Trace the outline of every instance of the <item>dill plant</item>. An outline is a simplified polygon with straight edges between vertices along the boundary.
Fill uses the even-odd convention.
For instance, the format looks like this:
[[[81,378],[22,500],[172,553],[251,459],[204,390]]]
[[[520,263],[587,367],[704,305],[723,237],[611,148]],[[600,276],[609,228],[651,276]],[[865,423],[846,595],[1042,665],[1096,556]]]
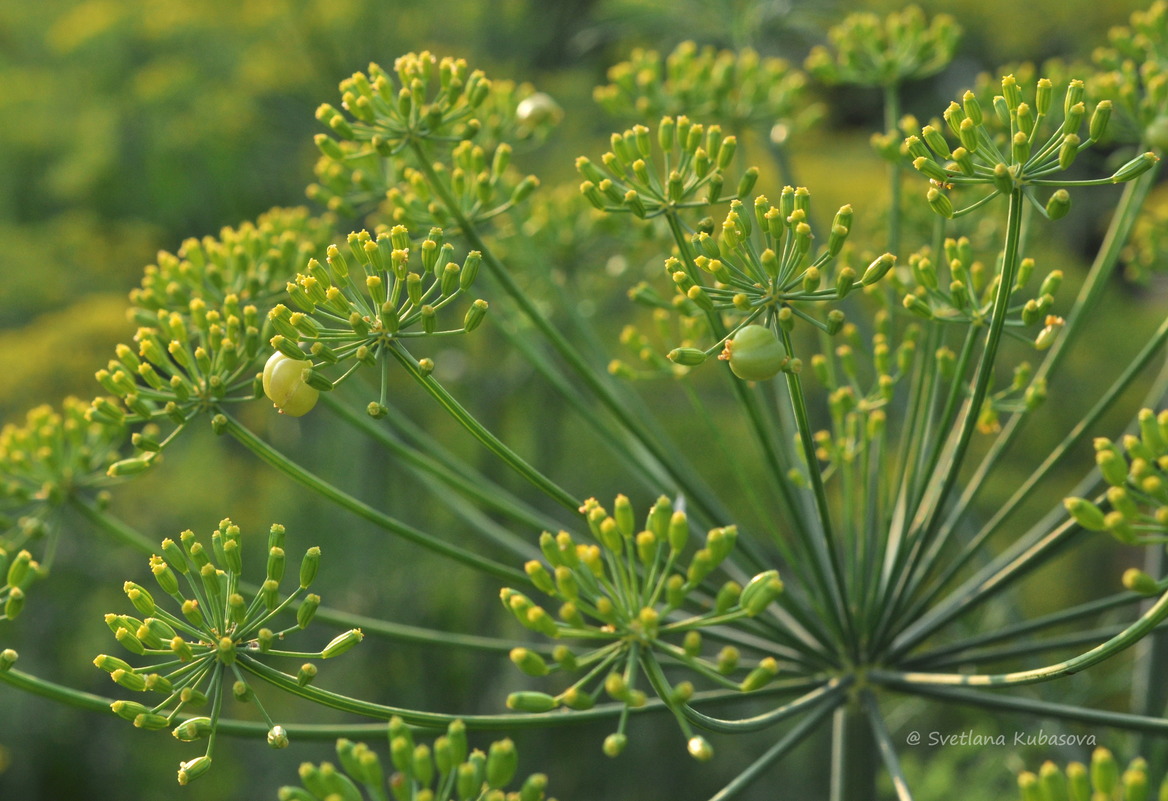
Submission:
[[[564,113],[548,95],[489,78],[461,60],[417,52],[352,75],[318,111],[320,160],[308,196],[328,211],[281,210],[159,255],[129,300],[137,331],[95,375],[104,395],[38,409],[0,433],[3,619],[13,619],[51,587],[57,541],[81,521],[148,558],[124,590],[139,616],[112,611],[105,620],[124,653],[94,659],[119,687],[104,699],[21,670],[16,647],[0,651],[0,682],[206,746],[177,770],[183,785],[211,771],[226,737],[259,737],[278,750],[299,737],[337,739],[337,763],[304,763],[279,799],[541,799],[549,784],[542,772],[516,782],[518,757],[509,738],[473,751],[467,734],[605,719],[612,731],[578,756],[615,759],[660,716],[674,719],[677,747],[718,771],[720,749],[738,736],[766,739],[765,749],[713,797],[743,797],[783,757],[831,720],[831,798],[876,798],[878,761],[900,799],[913,798],[887,712],[907,696],[1163,736],[1168,725],[1147,694],[1123,712],[1016,691],[1090,669],[1156,676],[1161,660],[1110,661],[1154,631],[1168,615],[1168,578],[1159,575],[1168,523],[1168,412],[1157,412],[1166,378],[1155,371],[1168,331],[1162,323],[1100,397],[1082,399],[1079,418],[1017,489],[983,520],[976,500],[1028,421],[1052,403],[1047,386],[1073,347],[1092,347],[1089,326],[1118,265],[1142,275],[1162,262],[1161,210],[1142,218],[1165,146],[1168,9],[1161,2],[1132,18],[1076,77],[1031,79],[1022,73],[972,86],[926,124],[901,115],[901,85],[948,65],[960,33],[955,21],[917,11],[846,17],[800,69],[784,61],[684,45],[665,57],[643,50],[615,68],[595,99],[631,125],[611,135],[608,150],[578,158],[579,191],[555,192],[515,167],[522,148],[543,142]],[[225,518],[206,545],[191,531],[156,543],[108,507],[119,485],[151,470],[194,424],[231,439],[321,503],[488,576],[519,637],[429,631],[352,614],[308,593],[322,551],[309,548],[294,591],[280,597],[290,528],[270,527],[262,578],[244,573],[240,530]],[[462,343],[486,325],[591,429],[629,491],[598,501],[586,475],[552,476],[479,419],[426,350],[434,342]],[[339,658],[369,636],[508,655],[524,682],[489,714],[405,708],[349,695],[310,660],[292,672],[271,662]],[[796,179],[790,137],[819,118],[808,79],[879,88],[887,114],[873,147],[888,162],[888,200],[859,197],[826,216]],[[266,394],[278,412],[357,431],[425,481],[460,524],[456,533],[421,530],[389,507],[365,501],[263,437],[249,421]],[[994,625],[981,613],[1088,531],[1150,552],[1149,568],[1092,578],[1106,593],[1061,610]],[[649,258],[657,275],[623,288],[639,313],[619,338],[628,357],[598,364],[593,343],[613,344],[547,276],[524,274],[551,256],[595,260],[595,240]],[[1082,193],[1122,183],[1103,243],[1076,294],[1040,252]],[[393,394],[406,379],[515,474],[518,486],[459,458],[404,418]],[[1016,531],[1013,515],[1036,486],[1092,436],[1096,464],[1041,521]],[[666,434],[653,406],[683,396],[723,450],[717,461]],[[275,722],[251,685],[345,713],[354,723]],[[1126,431],[1100,432],[1105,414],[1139,384],[1149,385],[1147,406]],[[742,164],[743,142],[765,142],[781,176],[770,196],[754,191],[765,171]],[[1097,753],[1095,791],[1140,793],[1140,769],[1120,781]],[[312,623],[342,629],[318,651],[284,647]],[[1038,798],[1062,778],[1054,766],[1019,779],[1024,798]],[[371,719],[388,738],[387,762],[365,743]],[[689,384],[698,379],[717,387],[716,414]],[[737,495],[714,491],[710,473],[729,471]],[[1085,787],[1082,765],[1066,771],[1075,788]],[[716,436],[733,413],[735,442]],[[877,203],[886,225],[865,227]],[[179,613],[153,599],[152,580]]]

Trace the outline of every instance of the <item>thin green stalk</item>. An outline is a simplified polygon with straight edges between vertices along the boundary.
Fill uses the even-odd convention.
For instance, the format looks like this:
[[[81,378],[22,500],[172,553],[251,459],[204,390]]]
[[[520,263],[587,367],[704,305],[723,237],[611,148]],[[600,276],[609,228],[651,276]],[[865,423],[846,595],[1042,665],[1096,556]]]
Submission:
[[[906,566],[901,572],[885,613],[881,637],[885,636],[900,603],[915,588],[911,579],[920,556],[941,519],[948,497],[955,485],[993,375],[993,369],[1007,314],[1010,296],[1019,259],[1019,243],[1025,196],[1020,188],[1015,188],[1010,195],[1001,271],[989,327],[963,414],[961,425],[955,439],[951,439],[942,462],[948,467],[930,485],[916,511],[909,532],[915,541]]]
[[[794,372],[786,372],[786,377],[791,403],[815,498],[820,526],[819,537],[812,532],[806,533],[813,556],[812,564],[816,566],[816,573],[835,606],[837,619],[832,624],[838,626],[846,641],[854,643],[854,623],[851,610],[845,599],[846,590],[841,563],[831,521],[830,508],[821,474],[817,467],[816,449],[812,436],[812,430],[799,375]],[[789,334],[783,331],[783,343],[788,353],[792,352]],[[824,561],[831,574],[830,580],[824,575]]]
[[[1131,707],[1135,712],[1146,716],[1163,713],[1165,701],[1164,681],[1165,661],[1168,657],[1168,637],[1160,626],[1137,646],[1132,672]],[[1163,576],[1166,551],[1162,544],[1145,547],[1144,570],[1151,576]],[[1145,754],[1148,743],[1140,741],[1136,752]]]
[[[977,550],[1030,495],[1038,483],[1047,476],[1078,443],[1138,377],[1168,341],[1168,320],[1166,320],[1120,376],[1055,448],[982,527],[963,549],[960,555],[949,564],[930,592],[923,595],[910,611],[908,615],[928,604],[968,562]],[[941,550],[956,531],[960,518],[951,517],[938,534],[924,562],[929,565],[936,564]]]
[[[231,416],[224,414],[227,422],[224,430],[265,462],[299,483],[354,514],[395,535],[501,579],[526,586],[531,583],[524,572],[481,556],[458,546],[441,541],[429,534],[406,524],[379,511],[330,484],[294,462],[256,436]]]
[[[390,451],[396,460],[407,463],[421,475],[430,476],[486,508],[505,516],[514,522],[532,530],[555,530],[562,526],[559,522],[539,512],[501,486],[464,463],[461,470],[452,470],[449,463],[433,457],[429,452],[408,446],[367,415],[336,399],[333,393],[325,393],[321,400],[340,418]],[[529,542],[516,538],[515,546],[530,552],[531,546]]]
[[[1001,674],[955,674],[874,670],[868,674],[875,681],[894,679],[916,684],[958,686],[1017,686],[1042,682],[1073,674],[1099,663],[1132,646],[1168,617],[1168,593],[1164,593],[1154,605],[1135,622],[1121,632],[1095,648],[1068,660],[1040,668]]]
[[[979,665],[1062,649],[1078,647],[1108,639],[1123,631],[1126,626],[1118,624],[1096,629],[1078,631],[1049,639],[1029,640],[1011,645],[964,651],[959,657],[931,661],[926,665],[921,665],[917,660],[913,660],[912,665],[915,669],[932,671],[964,665],[975,664]],[[1162,631],[1164,627],[1160,625],[1154,632]]]
[[[1125,185],[1124,190],[1101,247],[1066,319],[1061,335],[1055,341],[1035,373],[1035,378],[1046,378],[1055,370],[1065,355],[1071,352],[1069,346],[1085,327],[1084,322],[1097,305],[1137,219],[1140,210],[1151,188],[1155,185],[1160,168],[1158,163],[1149,173]],[[966,489],[955,504],[946,522],[947,529],[954,529],[967,512],[978,491],[985,485],[985,478],[1015,439],[1027,415],[1017,412],[1010,417],[966,485]]]
[[[881,682],[894,689],[964,705],[974,706],[980,710],[995,709],[1044,718],[1062,719],[1090,725],[1098,725],[1162,735],[1168,734],[1168,718],[1146,716],[1086,708],[1036,699],[1012,696],[996,691],[977,690],[929,685],[911,684],[898,680]]]
[[[897,797],[901,801],[912,801],[912,796],[900,765],[892,739],[881,715],[879,708],[873,695],[870,690],[865,689],[860,694],[863,707],[871,725],[872,732],[880,753],[893,784]]]
[[[814,709],[799,723],[717,793],[708,801],[728,801],[741,793],[775,763],[804,740],[833,712],[845,696],[840,690],[821,701],[821,705]]]
[[[500,440],[479,423],[431,374],[421,368],[416,359],[395,340],[387,350],[434,399],[472,435],[516,472],[545,494],[570,511],[576,512],[582,503],[516,454]]]
[[[833,678],[826,682],[812,682],[815,688],[797,698],[770,711],[749,717],[731,720],[713,717],[697,711],[687,704],[683,708],[686,717],[694,723],[709,730],[726,733],[744,733],[763,730],[822,702],[827,698],[838,694],[850,686],[854,679],[851,675]]]
[[[70,496],[70,506],[89,522],[118,541],[141,552],[151,555],[159,551],[159,544],[152,542],[141,533],[107,514],[96,505],[93,501],[75,496]]]
[[[901,178],[902,167],[899,159],[891,162],[889,166],[889,205],[888,228],[888,251],[894,254],[899,253],[901,197],[902,193]],[[884,114],[884,125],[886,133],[897,131],[900,119],[900,104],[899,87],[895,83],[883,86]]]
[[[922,653],[902,663],[903,665],[922,667],[932,665],[934,660],[944,659],[967,650],[1026,635],[1046,628],[1071,622],[1141,600],[1143,596],[1125,591],[1111,596],[1082,604],[1035,619],[1003,627]]]

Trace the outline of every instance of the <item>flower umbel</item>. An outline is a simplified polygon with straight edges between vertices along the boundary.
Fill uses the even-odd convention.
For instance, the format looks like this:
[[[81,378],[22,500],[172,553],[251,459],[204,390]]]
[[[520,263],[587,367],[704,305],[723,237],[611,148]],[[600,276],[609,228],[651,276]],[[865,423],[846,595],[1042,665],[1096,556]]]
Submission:
[[[269,727],[268,744],[277,749],[288,745],[287,733],[272,721],[244,676],[259,654],[297,659],[328,659],[344,653],[364,638],[359,628],[340,634],[319,652],[293,652],[274,648],[289,634],[307,627],[320,603],[320,596],[305,593],[317,574],[320,548],[309,548],[301,563],[297,587],[281,600],[280,585],[285,573],[284,527],[276,524],[269,531],[266,579],[249,602],[241,584],[242,563],[240,529],[226,518],[212,534],[210,550],[188,529],[178,540],[163,539],[161,553],[150,558],[150,568],[161,590],[179,605],[181,616],[164,609],[144,586],[127,581],[123,588],[141,618],[110,613],[105,619],[118,642],[130,653],[153,662],[142,667],[103,653],[93,663],[110,674],[112,680],[131,691],[155,693],[163,699],[154,705],[128,701],[114,701],[112,711],[140,728],[155,730],[172,727],[173,736],[185,742],[207,739],[206,754],[181,766],[178,781],[183,784],[206,771],[210,763],[227,684],[238,701],[254,703]],[[269,625],[278,617],[295,609],[295,624],[273,632]],[[316,675],[316,666],[306,662],[299,671],[301,685]],[[180,717],[183,713],[203,706],[211,702],[210,716]]]
[[[688,517],[663,496],[652,506],[642,530],[638,531],[629,499],[617,495],[612,516],[593,498],[580,508],[597,543],[579,545],[568,532],[541,534],[540,546],[547,563],[533,559],[524,568],[537,588],[560,603],[557,620],[527,596],[507,587],[500,594],[505,607],[525,626],[549,637],[580,642],[590,650],[580,654],[564,643],[553,648],[551,665],[538,652],[522,647],[512,650],[510,659],[526,674],[540,677],[556,671],[583,671],[585,675],[557,695],[527,691],[510,694],[507,703],[510,708],[535,713],[561,707],[590,709],[600,690],[624,705],[617,731],[605,741],[604,750],[610,757],[619,754],[627,740],[625,730],[629,710],[644,705],[647,693],[635,686],[641,673],[674,713],[696,759],[708,759],[713,750],[695,735],[681,709],[695,691],[691,682],[670,683],[663,668],[682,667],[719,686],[747,692],[761,688],[778,674],[778,662],[769,656],[750,669],[740,664],[738,649],[727,645],[713,658],[704,655],[700,629],[758,616],[783,590],[776,570],[756,575],[744,588],[730,580],[709,598],[706,579],[729,556],[738,533],[733,526],[713,529],[683,571],[681,562],[689,537]]]

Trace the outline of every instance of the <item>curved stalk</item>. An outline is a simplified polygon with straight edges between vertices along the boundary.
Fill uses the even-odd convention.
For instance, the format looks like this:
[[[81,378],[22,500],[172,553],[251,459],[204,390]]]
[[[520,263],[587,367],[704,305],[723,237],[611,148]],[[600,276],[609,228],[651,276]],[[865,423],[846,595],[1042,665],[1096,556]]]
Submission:
[[[523,571],[498,563],[455,545],[444,542],[423,531],[414,528],[381,512],[340,490],[294,462],[255,435],[231,416],[224,414],[227,421],[224,431],[228,433],[262,460],[294,480],[361,518],[395,535],[506,581],[529,585],[529,579]]]
[[[534,486],[571,512],[578,511],[582,502],[557,485],[524,460],[484,427],[463,407],[459,404],[431,374],[423,370],[411,355],[396,341],[387,349],[415,380],[458,422],[481,443]]]

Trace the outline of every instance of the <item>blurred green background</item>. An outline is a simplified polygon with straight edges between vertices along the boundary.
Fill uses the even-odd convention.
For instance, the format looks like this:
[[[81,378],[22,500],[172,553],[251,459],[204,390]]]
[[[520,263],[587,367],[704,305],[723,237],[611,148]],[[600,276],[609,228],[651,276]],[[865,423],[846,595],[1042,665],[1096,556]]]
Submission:
[[[590,99],[607,68],[639,45],[667,51],[684,38],[723,47],[748,45],[796,63],[846,11],[896,9],[898,4],[661,0],[43,0],[0,3],[0,345],[7,364],[0,386],[0,421],[20,419],[32,405],[97,392],[92,374],[131,333],[124,298],[156,251],[254,217],[272,206],[302,205],[316,155],[314,108],[335,96],[337,81],[373,60],[387,65],[402,52],[423,49],[464,57],[491,77],[527,81],[557,97],[566,120],[543,148],[516,155],[523,169],[540,174],[546,188],[575,181],[574,156],[597,155],[616,126]],[[117,509],[156,540],[188,527],[207,531],[227,514],[255,534],[277,519],[297,528],[304,545],[321,542],[333,591],[325,603],[416,624],[514,634],[496,612],[491,583],[393,542],[301,498],[289,485],[205,433],[190,437],[161,468],[117,496]],[[175,765],[192,754],[163,737],[0,689],[0,799],[173,798]],[[28,615],[0,632],[0,647],[15,643],[28,670],[106,693],[111,685],[88,665],[94,654],[112,647],[99,615],[122,607],[121,580],[143,574],[142,561],[87,533],[64,540],[62,559]],[[1091,0],[1037,0],[1027,3],[957,1],[920,5],[955,15],[966,31],[957,59],[946,73],[908,88],[906,110],[931,117],[978,72],[1023,59],[1084,58],[1140,4]],[[546,771],[560,799],[635,798],[706,798],[765,745],[761,739],[730,749],[716,771],[695,770],[680,754],[675,732],[662,726],[661,742],[635,735],[626,758],[611,764],[598,755],[604,728],[579,726],[550,739],[539,732],[518,737],[524,771]],[[330,682],[382,702],[450,711],[492,711],[520,679],[507,662],[369,642],[361,659],[327,668]],[[539,413],[547,391],[511,356],[490,365],[508,374],[506,383],[470,362],[456,385],[490,426],[565,475],[587,472],[598,478],[585,491],[605,499],[625,486],[597,448],[576,446],[590,433],[576,422]],[[880,122],[875,92],[818,90],[833,110],[819,128],[791,143],[800,174],[826,208],[881,196],[883,170],[866,145]],[[352,435],[256,417],[254,424],[357,492],[374,495],[404,518],[436,530],[450,524],[439,504],[419,505],[417,484]],[[226,741],[238,755],[182,794],[191,799],[275,798],[275,787],[293,780],[298,760],[328,758],[328,744],[299,743],[275,760],[260,746]],[[922,780],[920,798],[945,798],[980,764],[985,795],[962,783],[961,798],[995,798],[1013,782],[1005,752],[923,748],[908,752],[909,770]],[[814,797],[819,791],[826,744],[817,740],[778,770],[759,797]],[[904,728],[1010,732],[1024,724],[992,717],[935,718],[917,705],[903,710]],[[1088,213],[1056,253],[1072,278],[1102,227]],[[621,283],[597,305],[612,315],[610,352],[627,317]],[[1079,591],[1062,573],[1033,593],[1054,603]],[[407,392],[401,403],[419,418],[428,415],[425,401]],[[450,433],[451,447],[481,460],[466,438]],[[1085,362],[1067,366],[1071,383],[1094,369]],[[1063,700],[1090,691],[1083,682],[1069,684]],[[445,438],[449,423],[433,419],[430,432]],[[1127,293],[1119,303],[1147,307],[1146,299]],[[301,719],[315,710],[293,708],[289,719]]]

